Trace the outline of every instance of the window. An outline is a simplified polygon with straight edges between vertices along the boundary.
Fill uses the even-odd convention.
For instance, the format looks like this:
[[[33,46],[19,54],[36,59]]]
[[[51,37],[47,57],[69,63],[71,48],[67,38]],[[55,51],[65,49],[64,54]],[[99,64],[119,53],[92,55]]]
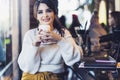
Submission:
[[[11,62],[11,56],[12,52],[10,51],[12,50],[11,47],[12,49],[11,45],[11,41],[10,36],[11,38],[10,33],[10,0],[0,0],[0,12],[1,10],[0,15],[0,33],[1,47],[2,52],[1,50],[0,52],[0,61],[2,66],[2,63],[7,64],[10,60]]]

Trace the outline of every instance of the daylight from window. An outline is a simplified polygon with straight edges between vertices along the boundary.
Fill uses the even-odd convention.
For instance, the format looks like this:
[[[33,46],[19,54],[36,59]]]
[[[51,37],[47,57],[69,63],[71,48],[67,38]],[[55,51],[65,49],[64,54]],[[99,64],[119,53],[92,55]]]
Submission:
[[[6,30],[9,26],[9,0],[0,0],[0,32],[2,30]]]

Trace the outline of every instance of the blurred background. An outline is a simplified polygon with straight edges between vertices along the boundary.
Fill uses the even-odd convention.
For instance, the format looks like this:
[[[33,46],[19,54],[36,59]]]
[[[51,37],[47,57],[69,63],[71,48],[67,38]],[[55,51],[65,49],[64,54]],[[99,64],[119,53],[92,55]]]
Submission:
[[[20,80],[21,72],[18,67],[17,62],[17,58],[21,50],[22,42],[25,32],[30,29],[35,28],[37,25],[35,18],[33,16],[33,5],[35,1],[36,0],[0,0],[0,49],[0,80]],[[94,11],[98,11],[99,15],[99,23],[104,23],[107,29],[108,27],[108,13],[111,11],[120,11],[120,0],[58,0],[54,0],[56,5],[58,5],[58,12],[59,10],[58,16],[61,18],[63,15],[65,18],[65,25],[68,29],[72,21],[72,16],[73,14],[77,15],[81,25],[81,29],[89,29],[90,24],[90,20],[92,15]]]

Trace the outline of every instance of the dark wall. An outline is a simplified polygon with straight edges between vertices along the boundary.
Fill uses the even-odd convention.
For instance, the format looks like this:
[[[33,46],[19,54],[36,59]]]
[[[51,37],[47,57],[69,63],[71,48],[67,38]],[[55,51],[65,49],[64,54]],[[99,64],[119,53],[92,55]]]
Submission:
[[[30,0],[30,29],[37,27],[38,23],[37,25],[37,20],[34,18],[33,13],[33,6],[36,0]]]

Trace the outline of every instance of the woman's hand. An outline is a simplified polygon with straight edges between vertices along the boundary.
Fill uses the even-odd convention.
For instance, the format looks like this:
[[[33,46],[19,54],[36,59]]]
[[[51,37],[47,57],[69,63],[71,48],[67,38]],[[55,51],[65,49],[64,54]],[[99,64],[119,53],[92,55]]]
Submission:
[[[32,45],[38,47],[41,43],[41,35],[39,34],[37,34],[34,39]]]
[[[49,32],[43,31],[42,30],[40,34],[41,34],[42,41],[43,43],[52,42],[59,42],[57,41],[61,40],[62,37],[58,34],[52,31],[47,31]]]
[[[45,32],[47,31],[40,31],[35,37],[34,42],[33,40],[33,45],[35,46],[39,46],[41,43],[47,43],[51,42],[55,43],[59,41],[59,39],[60,41],[62,37],[58,34],[54,33],[56,32],[51,31]]]
[[[51,36],[53,40],[60,41],[62,39],[61,35],[56,33],[52,31],[50,32],[50,36]]]

